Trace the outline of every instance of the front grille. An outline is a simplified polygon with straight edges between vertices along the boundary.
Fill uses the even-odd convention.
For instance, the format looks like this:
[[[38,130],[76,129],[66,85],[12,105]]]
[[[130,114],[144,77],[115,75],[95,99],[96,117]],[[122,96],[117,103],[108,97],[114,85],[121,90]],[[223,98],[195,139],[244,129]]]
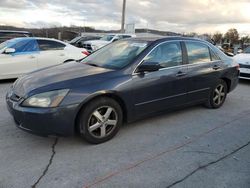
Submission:
[[[83,44],[83,48],[84,48],[89,51],[92,51],[92,48],[90,44]]]
[[[240,73],[240,77],[249,77],[250,79],[250,74],[244,73]]]
[[[14,93],[12,93],[10,97],[10,99],[16,102],[17,102],[22,98]]]
[[[239,64],[240,68],[246,68],[250,69],[250,65],[243,64]]]

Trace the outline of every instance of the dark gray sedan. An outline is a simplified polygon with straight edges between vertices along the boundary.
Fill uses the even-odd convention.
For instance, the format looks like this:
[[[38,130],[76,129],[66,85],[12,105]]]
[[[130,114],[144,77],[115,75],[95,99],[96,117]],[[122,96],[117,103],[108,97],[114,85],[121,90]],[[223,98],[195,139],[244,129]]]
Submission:
[[[19,128],[26,131],[42,135],[71,135],[77,132],[90,143],[102,143],[115,136],[123,122],[130,122],[156,113],[189,105],[202,104],[210,108],[218,108],[222,106],[228,93],[237,86],[239,73],[239,66],[214,46],[207,42],[197,39],[177,37],[168,37],[166,38],[135,38],[118,41],[102,48],[79,62],[72,62],[37,71],[18,79],[10,89],[6,96],[8,108]]]

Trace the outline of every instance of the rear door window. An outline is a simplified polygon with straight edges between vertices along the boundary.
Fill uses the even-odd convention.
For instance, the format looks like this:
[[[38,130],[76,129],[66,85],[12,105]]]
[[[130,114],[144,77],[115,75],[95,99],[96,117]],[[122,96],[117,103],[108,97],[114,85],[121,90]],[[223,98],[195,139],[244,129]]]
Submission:
[[[59,42],[50,40],[37,40],[40,50],[43,51],[58,50],[62,50],[64,49],[66,45],[63,44]]]
[[[211,60],[209,48],[207,45],[197,42],[185,42],[187,50],[189,64],[193,64],[205,62],[210,62]]]

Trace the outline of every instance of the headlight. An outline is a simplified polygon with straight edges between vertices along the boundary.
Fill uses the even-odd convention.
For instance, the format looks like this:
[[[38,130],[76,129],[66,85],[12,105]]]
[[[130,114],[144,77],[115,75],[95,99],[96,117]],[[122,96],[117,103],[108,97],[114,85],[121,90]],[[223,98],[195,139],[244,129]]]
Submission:
[[[30,97],[25,100],[22,104],[22,106],[35,107],[45,107],[43,108],[50,107],[57,107],[61,102],[67,94],[69,91],[69,89],[63,89],[61,90],[56,90],[48,92],[37,94]]]
[[[91,46],[91,47],[93,51],[96,51],[98,48],[98,46],[94,45]]]

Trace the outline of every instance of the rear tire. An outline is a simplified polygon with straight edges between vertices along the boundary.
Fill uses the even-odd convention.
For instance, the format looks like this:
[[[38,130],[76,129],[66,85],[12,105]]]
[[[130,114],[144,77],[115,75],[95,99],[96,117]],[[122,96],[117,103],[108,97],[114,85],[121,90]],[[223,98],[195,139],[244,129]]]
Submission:
[[[207,101],[205,104],[206,107],[214,109],[221,107],[225,101],[227,95],[228,89],[227,85],[225,81],[221,79],[218,80],[218,81],[212,89],[211,89],[208,100]]]
[[[88,142],[94,144],[99,144],[107,141],[113,138],[117,133],[123,121],[123,115],[122,110],[119,104],[114,100],[110,98],[106,97],[101,97],[92,101],[85,106],[81,111],[79,115],[79,117],[78,128],[81,136]]]

